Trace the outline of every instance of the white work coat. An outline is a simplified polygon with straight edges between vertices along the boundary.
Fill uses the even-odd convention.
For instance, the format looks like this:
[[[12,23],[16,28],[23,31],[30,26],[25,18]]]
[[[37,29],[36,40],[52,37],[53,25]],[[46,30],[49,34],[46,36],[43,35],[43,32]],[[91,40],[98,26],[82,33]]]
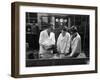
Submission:
[[[47,30],[43,30],[45,31],[41,31],[39,41],[40,47],[39,54],[44,54],[49,52],[50,50],[43,49],[45,48],[42,46],[47,45],[51,45],[49,44],[54,45],[55,45],[55,34],[52,32],[51,31],[50,36],[48,35]]]
[[[71,41],[71,54],[77,53],[81,53],[81,38],[79,34],[77,33],[76,37],[72,40]]]
[[[64,35],[63,37],[61,32],[57,40],[57,51],[61,53],[69,53],[70,43],[70,35],[67,31],[65,37]]]

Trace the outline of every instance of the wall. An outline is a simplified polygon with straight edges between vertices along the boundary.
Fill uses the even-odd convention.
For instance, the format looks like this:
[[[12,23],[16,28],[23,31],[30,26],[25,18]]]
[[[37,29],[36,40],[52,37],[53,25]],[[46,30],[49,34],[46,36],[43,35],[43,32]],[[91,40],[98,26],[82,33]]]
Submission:
[[[0,38],[1,36],[0,41],[0,64],[1,62],[0,69],[0,80],[18,80],[16,79],[11,77],[10,77],[11,59],[10,61],[11,57],[11,2],[16,1],[14,0],[1,0],[0,5],[0,11],[1,9],[0,14]],[[27,78],[17,79],[19,80],[100,80],[100,76],[99,78],[100,74],[100,69],[98,71],[99,73],[95,74],[88,74],[72,75],[57,76],[47,77],[31,78]],[[27,1],[32,2],[47,3],[63,4],[68,4],[81,5],[96,6],[98,6],[98,9],[100,9],[100,0],[15,0],[18,1]],[[98,54],[98,59],[99,57],[98,62],[98,67],[100,67],[100,54]],[[98,21],[100,21],[100,11],[98,11]],[[99,28],[100,24],[99,22],[98,27],[98,34],[100,34],[100,26]],[[98,44],[100,44],[100,37],[98,37]],[[100,52],[100,51],[99,49],[98,53]],[[100,45],[97,46],[100,47]]]

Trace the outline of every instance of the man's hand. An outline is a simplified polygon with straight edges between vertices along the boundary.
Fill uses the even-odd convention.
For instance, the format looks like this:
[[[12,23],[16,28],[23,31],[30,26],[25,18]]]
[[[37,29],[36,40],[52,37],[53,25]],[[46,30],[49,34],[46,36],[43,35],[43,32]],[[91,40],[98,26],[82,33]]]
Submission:
[[[45,50],[48,50],[53,47],[51,46],[42,45]]]
[[[69,58],[69,57],[73,57],[72,56],[71,52],[70,54],[65,54],[65,56]]]

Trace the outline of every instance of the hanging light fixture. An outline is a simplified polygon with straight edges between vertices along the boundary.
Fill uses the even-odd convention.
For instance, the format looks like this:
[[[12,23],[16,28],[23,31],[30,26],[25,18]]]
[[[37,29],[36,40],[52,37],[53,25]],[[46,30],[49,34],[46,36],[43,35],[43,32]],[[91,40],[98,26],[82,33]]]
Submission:
[[[67,22],[67,19],[65,19],[64,22]]]
[[[56,22],[59,22],[59,19],[57,17]]]
[[[61,24],[63,22],[63,18],[61,18],[60,20]]]

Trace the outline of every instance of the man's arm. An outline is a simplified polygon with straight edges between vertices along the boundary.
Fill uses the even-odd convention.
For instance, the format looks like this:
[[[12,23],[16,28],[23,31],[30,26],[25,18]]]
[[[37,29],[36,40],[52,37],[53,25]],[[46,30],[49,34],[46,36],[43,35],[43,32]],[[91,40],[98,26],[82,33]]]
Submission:
[[[73,46],[74,46],[71,53],[70,52],[70,56],[73,56],[75,53],[77,49],[80,39],[81,38],[77,38]]]
[[[39,39],[39,44],[42,45],[44,44],[42,44],[44,40],[43,41],[44,35],[43,31],[42,33],[41,31]]]
[[[50,36],[52,41],[52,44],[55,45],[55,34],[52,32]]]
[[[60,38],[61,34],[60,34],[57,40],[57,51],[61,52],[60,51],[60,47],[59,45],[60,41]]]
[[[65,53],[69,53],[70,43],[70,38],[71,40],[70,35],[71,34],[67,34],[66,39],[67,41],[66,42]]]

